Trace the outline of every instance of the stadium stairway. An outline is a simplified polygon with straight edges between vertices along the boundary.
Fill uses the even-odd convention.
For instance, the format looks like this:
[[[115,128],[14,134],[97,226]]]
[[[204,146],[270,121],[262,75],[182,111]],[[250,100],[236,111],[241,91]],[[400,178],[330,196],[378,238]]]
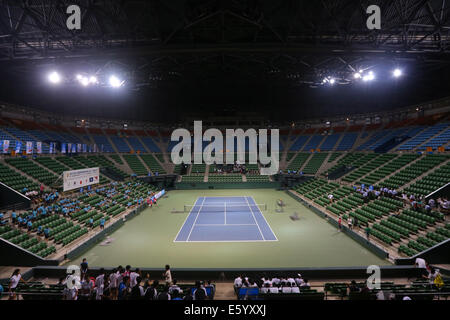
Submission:
[[[106,132],[102,129],[101,128],[102,132],[102,133],[108,142],[111,146],[114,151],[115,152],[119,154],[120,154],[116,146],[110,138],[108,134],[106,134]]]
[[[361,169],[365,172],[357,178],[356,179],[351,182],[353,183],[357,183],[355,182],[360,181],[369,176],[378,170],[389,164],[398,157],[396,156],[398,155],[390,154],[382,154],[374,159],[369,163],[366,165],[364,165],[357,169],[355,170]]]
[[[316,172],[316,175],[320,175],[322,173],[324,169],[323,168],[327,166],[328,162],[328,161],[331,157],[333,153],[334,152],[328,152],[327,156],[324,159],[322,163],[318,168]]]
[[[299,152],[295,152],[295,153],[287,164],[286,169],[289,170],[294,170],[301,171],[301,169],[309,160],[309,159],[312,155],[311,153],[307,153],[298,151]]]
[[[37,161],[35,160],[37,159],[33,159],[31,160],[30,158],[30,162],[31,161],[35,164],[48,171],[59,177],[62,173],[63,172],[58,172],[56,171],[51,168],[42,164],[41,162]]]
[[[301,148],[300,147],[298,151],[297,149],[297,152],[305,151],[302,149],[306,148],[304,147],[309,144],[311,140],[314,136],[314,134],[311,134],[311,136],[310,134],[304,143]]]
[[[120,170],[130,175],[132,174],[132,172],[130,168],[126,163],[126,161],[122,159],[119,155],[115,154],[109,154],[103,156],[110,161]],[[117,159],[123,161],[121,162],[117,162],[116,158]]]
[[[144,152],[149,153],[151,153],[151,151],[148,147],[143,141],[141,138],[141,136],[140,136],[136,134],[137,135],[132,136],[137,139],[140,144],[144,147]]]
[[[325,176],[328,171],[332,168],[336,166],[337,166],[338,162],[346,153],[344,152],[330,152],[330,155],[319,169],[317,173],[317,175]]]
[[[333,148],[331,148],[330,153],[336,151],[337,151],[338,146],[340,145],[345,136],[346,132],[349,129],[347,128],[343,131],[345,132],[341,132],[341,133],[335,144]]]

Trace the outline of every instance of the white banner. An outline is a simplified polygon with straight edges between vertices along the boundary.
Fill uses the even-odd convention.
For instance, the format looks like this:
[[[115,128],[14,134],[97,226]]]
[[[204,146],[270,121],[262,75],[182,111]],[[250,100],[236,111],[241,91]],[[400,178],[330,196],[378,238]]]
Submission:
[[[165,189],[162,190],[153,196],[156,198],[157,199],[158,199],[164,195],[165,193]]]
[[[63,171],[63,191],[67,191],[99,183],[99,168],[97,167],[95,168],[90,168],[77,170],[67,171]]]
[[[26,154],[32,154],[33,152],[33,142],[31,141],[27,141],[26,144]]]

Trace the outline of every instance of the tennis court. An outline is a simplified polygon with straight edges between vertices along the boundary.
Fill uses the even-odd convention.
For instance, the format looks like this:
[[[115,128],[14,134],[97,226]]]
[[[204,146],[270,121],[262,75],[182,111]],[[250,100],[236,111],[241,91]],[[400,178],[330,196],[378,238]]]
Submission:
[[[222,270],[226,268],[286,268],[309,267],[339,267],[371,265],[390,265],[389,261],[380,258],[344,233],[339,231],[330,223],[282,191],[270,189],[228,189],[214,190],[172,190],[154,206],[145,210],[131,219],[127,219],[123,226],[109,234],[111,242],[104,246],[99,242],[64,264],[79,264],[82,258],[87,258],[90,266],[112,266],[128,264],[141,267],[158,268],[168,263],[174,268],[217,268]],[[246,203],[246,210],[234,216],[239,207],[229,208],[236,199],[244,203],[246,196],[250,203],[265,204],[267,210],[261,209],[262,214],[275,235],[278,241],[214,241],[210,234],[207,241],[193,241],[198,232],[193,231],[190,238],[186,241],[189,230],[184,241],[174,241],[182,226],[189,226],[187,217],[199,213],[197,224],[203,224],[214,215],[214,224],[218,223],[220,212],[216,215],[218,209],[212,209],[210,201],[217,198],[216,202],[223,203],[223,197],[227,197],[227,224],[240,224],[251,215]],[[284,213],[276,213],[276,203],[280,198],[285,202]],[[204,198],[211,212],[199,211],[198,206]],[[288,217],[294,212],[299,212],[300,221],[293,221]],[[233,231],[227,234],[227,240],[233,235],[245,233]],[[226,213],[222,213],[219,224],[224,224]],[[257,227],[252,230],[252,236],[258,234]],[[191,229],[194,224],[195,217],[190,223]],[[226,228],[235,229],[234,225]],[[254,212],[258,218],[260,213]]]
[[[174,241],[175,242],[248,242],[271,241],[278,241],[274,233],[261,212],[267,206],[256,203],[253,197],[243,196],[238,197],[199,197],[193,206],[189,207],[189,214],[180,229]]]

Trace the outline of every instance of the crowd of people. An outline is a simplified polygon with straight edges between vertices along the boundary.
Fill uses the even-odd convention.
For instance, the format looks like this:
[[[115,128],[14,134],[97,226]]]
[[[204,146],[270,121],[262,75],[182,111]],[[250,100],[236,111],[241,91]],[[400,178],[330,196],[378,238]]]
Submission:
[[[369,202],[371,200],[375,200],[381,197],[385,197],[403,201],[404,207],[408,207],[412,210],[417,211],[423,211],[429,213],[433,210],[441,211],[439,212],[446,214],[450,213],[450,201],[446,198],[439,198],[435,200],[434,198],[429,198],[427,201],[423,195],[416,196],[412,194],[408,196],[408,194],[404,193],[399,193],[396,189],[392,189],[385,187],[376,188],[372,186],[367,187],[363,184],[359,186],[353,186],[353,189],[361,195],[365,203]],[[334,195],[329,192],[328,197],[330,203],[334,203]]]
[[[212,173],[217,174],[221,174],[225,173],[232,174],[232,173],[237,174],[249,174],[247,173],[254,174],[259,174],[259,172],[257,169],[253,170],[249,170],[245,164],[241,164],[241,163],[237,161],[232,165],[215,165]]]
[[[79,193],[66,197],[61,197],[58,191],[42,192],[35,198],[31,209],[24,213],[20,214],[13,210],[10,215],[11,224],[31,232],[33,228],[33,222],[49,216],[57,214],[70,218],[76,213],[82,211],[86,213],[94,209],[91,205],[85,205],[79,200],[79,196],[87,196],[102,195],[104,198],[96,204],[96,209],[107,209],[118,204],[118,199],[113,197],[120,193],[117,189],[118,182],[113,182],[105,186],[94,189],[88,188],[84,190],[82,188]],[[130,209],[145,203],[149,206],[156,205],[156,201],[155,192],[149,191],[147,197],[133,197],[130,195],[131,187],[137,186],[138,182],[129,182],[123,194],[123,198],[127,200],[123,205]],[[52,228],[39,226],[36,231],[38,236],[43,236],[46,238],[51,238]],[[0,226],[8,223],[5,213],[0,213]],[[91,217],[86,224],[93,228],[94,220]],[[105,224],[105,219],[100,219],[100,228],[104,228]]]
[[[145,273],[139,268],[132,268],[129,264],[125,267],[119,266],[110,272],[106,272],[104,268],[100,269],[96,277],[92,276],[86,258],[84,258],[80,265],[80,276],[77,276],[75,270],[65,278],[59,279],[59,284],[65,287],[63,294],[63,300],[205,300],[213,298],[215,288],[210,281],[196,281],[195,286],[184,290],[179,286],[177,280],[172,277],[172,273],[169,265],[165,265],[165,270],[159,279],[151,280],[149,273]]]
[[[302,290],[310,289],[311,286],[308,280],[303,278],[301,274],[289,276],[284,276],[278,275],[273,277],[269,277],[264,275],[260,278],[254,279],[243,275],[239,275],[238,277],[234,279],[234,286],[236,293],[241,288],[258,288],[260,293],[271,293],[275,294],[280,293],[301,293]]]

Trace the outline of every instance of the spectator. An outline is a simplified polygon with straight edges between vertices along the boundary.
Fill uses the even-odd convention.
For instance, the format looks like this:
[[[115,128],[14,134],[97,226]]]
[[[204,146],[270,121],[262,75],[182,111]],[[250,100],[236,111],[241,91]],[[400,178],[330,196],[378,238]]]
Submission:
[[[351,293],[356,292],[360,292],[360,288],[357,285],[355,281],[356,280],[352,280],[348,288],[349,288],[349,292]]]
[[[365,229],[366,236],[367,240],[369,240],[370,234],[370,229],[368,225]]]
[[[143,286],[141,284],[141,280],[142,280],[140,276],[139,275],[136,279],[136,284],[133,286],[132,287],[130,295],[130,299],[135,300],[141,300],[144,296],[145,293],[144,290]],[[130,282],[131,284],[131,281]]]
[[[97,300],[102,300],[103,298],[105,281],[104,277],[105,275],[105,271],[102,267],[99,272],[100,273],[99,276],[96,277],[95,281],[96,299]]]
[[[299,275],[295,278],[295,282],[297,286],[301,286],[304,282],[304,281],[301,274],[297,274]]]
[[[16,294],[16,290],[20,282],[26,283],[28,281],[25,281],[22,277],[21,272],[20,274],[20,269],[15,269],[13,273],[10,278],[8,292],[9,290],[10,295],[9,299],[12,300],[18,298]]]
[[[169,293],[169,286],[170,285],[166,284],[162,292],[158,294],[158,295],[157,299],[160,300],[171,300],[171,295]]]
[[[174,279],[173,278],[172,285],[169,286],[169,290],[168,292],[169,294],[173,294],[174,291],[181,292],[182,292],[181,288],[177,285],[177,281],[178,280]]]
[[[306,279],[304,279],[304,282],[300,287],[304,289],[308,289],[310,288],[310,284],[308,280]]]
[[[290,282],[286,282],[282,287],[281,292],[286,294],[287,293],[292,293],[291,284]]]
[[[193,292],[194,300],[206,300],[207,296],[207,294],[206,289],[205,289],[200,281],[197,281],[196,283],[196,287]]]
[[[234,286],[235,288],[239,288],[242,287],[243,283],[242,276],[240,275],[236,278],[235,278],[234,282]]]
[[[159,281],[157,280],[155,280],[152,284],[152,285],[147,288],[145,292],[145,299],[148,300],[156,300],[158,296],[158,294],[157,289],[159,285]]]
[[[171,295],[170,293],[171,299],[169,300],[183,300],[180,296],[179,292],[176,289]]]
[[[260,292],[264,294],[268,293],[270,289],[270,285],[269,283],[265,283],[263,287],[261,288]]]
[[[273,286],[269,288],[269,292],[273,294],[278,294],[279,292],[278,284],[277,284],[273,285]]]
[[[81,263],[80,266],[81,275],[81,279],[85,279],[84,278],[86,275],[88,271],[88,263],[86,258],[83,258]]]
[[[132,288],[138,283],[138,277],[142,276],[141,275],[141,272],[139,268],[136,268],[135,271],[130,272],[130,276],[129,274],[130,280],[130,284]]]
[[[170,285],[172,281],[172,279],[170,267],[171,266],[167,265],[165,267],[165,273],[164,271],[163,276],[167,285]]]

